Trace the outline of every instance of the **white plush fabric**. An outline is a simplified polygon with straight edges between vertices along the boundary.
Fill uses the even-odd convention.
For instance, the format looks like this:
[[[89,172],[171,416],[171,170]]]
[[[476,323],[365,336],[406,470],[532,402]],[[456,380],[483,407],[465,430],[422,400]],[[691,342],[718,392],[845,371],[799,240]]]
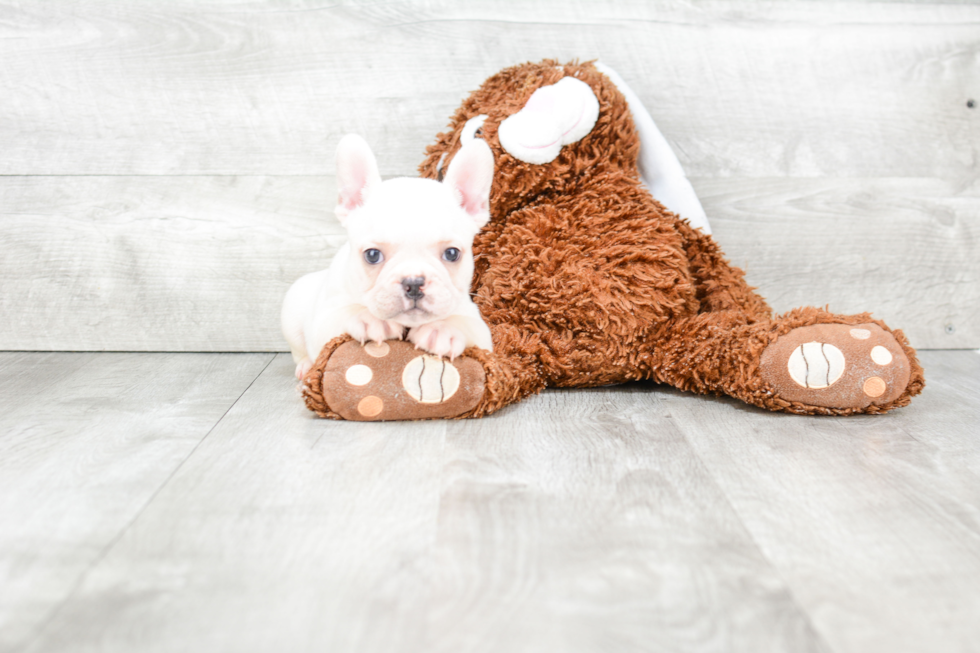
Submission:
[[[465,124],[460,134],[460,141],[463,145],[475,139],[476,131],[480,129],[483,125],[488,116],[485,114],[481,114],[468,120]]]
[[[498,128],[498,138],[503,149],[519,160],[533,164],[545,164],[555,159],[563,146],[578,141],[591,131],[598,117],[599,103],[591,88],[580,80],[569,76],[555,84],[537,89],[522,109],[504,120]]]

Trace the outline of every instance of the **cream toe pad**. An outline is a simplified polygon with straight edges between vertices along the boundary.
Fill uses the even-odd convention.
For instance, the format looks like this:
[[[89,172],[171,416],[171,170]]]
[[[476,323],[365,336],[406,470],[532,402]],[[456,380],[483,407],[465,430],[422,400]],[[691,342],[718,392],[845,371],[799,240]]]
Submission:
[[[373,373],[371,369],[365,365],[361,364],[350,366],[345,375],[346,381],[352,385],[357,386],[362,386],[368,384],[373,377]]]
[[[841,377],[845,368],[845,361],[844,356],[838,348],[830,344],[817,342],[810,342],[799,346],[794,350],[789,359],[787,365],[790,376],[800,387],[816,389],[829,387]]]
[[[886,348],[880,345],[873,348],[870,353],[872,360],[877,364],[882,366],[889,365],[893,359],[891,352]]]
[[[458,371],[450,362],[436,356],[422,355],[411,360],[406,366],[402,375],[402,384],[404,388],[412,398],[421,403],[441,403],[452,397],[460,387],[460,376]]]
[[[371,356],[377,358],[384,358],[390,351],[390,347],[387,342],[370,342],[364,346],[364,351]]]

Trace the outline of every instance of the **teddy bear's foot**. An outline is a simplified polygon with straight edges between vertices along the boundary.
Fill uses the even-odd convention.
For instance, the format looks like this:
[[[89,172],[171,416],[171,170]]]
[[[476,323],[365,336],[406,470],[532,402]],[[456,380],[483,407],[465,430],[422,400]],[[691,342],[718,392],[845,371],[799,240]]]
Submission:
[[[348,341],[336,348],[327,361],[322,378],[322,397],[331,410],[344,419],[359,421],[407,420],[456,417],[473,409],[483,396],[486,382],[483,366],[477,361],[464,355],[451,361],[418,350],[410,343],[398,340],[389,340],[381,343],[373,342],[363,346],[355,341]]]
[[[909,360],[902,348],[891,334],[875,324],[866,323],[856,325],[834,324],[820,324],[796,328],[769,344],[761,357],[760,374],[782,399],[818,407],[861,410],[873,405],[883,406],[897,400],[909,385],[911,370]]]

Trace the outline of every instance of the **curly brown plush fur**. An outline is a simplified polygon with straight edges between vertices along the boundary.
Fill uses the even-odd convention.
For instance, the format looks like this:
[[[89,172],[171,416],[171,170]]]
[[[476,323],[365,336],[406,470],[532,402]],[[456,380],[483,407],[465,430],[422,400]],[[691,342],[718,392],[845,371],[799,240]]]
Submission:
[[[480,404],[460,417],[480,417],[547,387],[590,387],[647,378],[693,392],[726,394],[763,408],[805,414],[879,413],[907,404],[924,386],[922,369],[903,335],[866,315],[841,316],[815,308],[800,308],[778,317],[744,280],[744,272],[728,263],[715,241],[657,202],[641,184],[637,169],[639,141],[627,103],[615,85],[591,64],[545,62],[510,67],[493,76],[467,98],[452,118],[449,130],[438,135],[420,168],[420,175],[436,179],[460,147],[460,132],[469,118],[485,113],[481,136],[492,149],[496,165],[491,197],[491,221],[475,240],[474,298],[493,334],[494,352],[470,350],[486,371],[486,389]],[[797,328],[819,324],[850,325],[833,331],[830,343],[849,352],[862,343],[850,341],[880,328],[884,331],[867,342],[887,348],[901,372],[885,391],[879,392],[882,381],[851,380],[871,390],[833,406],[786,399],[800,388],[785,387],[760,363],[768,347]],[[590,85],[600,104],[599,118],[588,136],[563,148],[552,162],[540,165],[521,162],[503,149],[496,134],[499,123],[522,108],[536,88],[557,83],[564,76],[573,76]],[[307,404],[320,415],[332,416],[316,383],[334,343],[329,343],[308,378]]]

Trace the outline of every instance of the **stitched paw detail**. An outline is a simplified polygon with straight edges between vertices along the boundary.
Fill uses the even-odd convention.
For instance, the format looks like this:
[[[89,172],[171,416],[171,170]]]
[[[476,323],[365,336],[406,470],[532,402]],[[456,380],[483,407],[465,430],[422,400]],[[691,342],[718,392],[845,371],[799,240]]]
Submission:
[[[782,399],[822,407],[860,410],[873,404],[882,405],[898,398],[907,387],[910,377],[910,367],[907,357],[892,335],[874,324],[849,325],[823,324],[796,328],[767,346],[760,362],[760,374]]]
[[[787,368],[791,378],[801,387],[817,389],[829,387],[838,381],[845,368],[845,360],[841,350],[831,344],[814,341],[798,346],[789,357]]]
[[[480,363],[464,356],[453,361],[426,354],[421,355],[410,343],[390,340],[362,346],[354,340],[339,346],[327,362],[323,378],[323,397],[331,408],[345,419],[359,421],[405,420],[456,417],[474,408],[482,397],[485,386],[485,373]]]
[[[451,362],[439,357],[428,355],[422,355],[413,359],[405,366],[402,376],[402,384],[407,393],[418,402],[425,404],[438,404],[450,400],[460,387],[460,375],[455,366]]]

